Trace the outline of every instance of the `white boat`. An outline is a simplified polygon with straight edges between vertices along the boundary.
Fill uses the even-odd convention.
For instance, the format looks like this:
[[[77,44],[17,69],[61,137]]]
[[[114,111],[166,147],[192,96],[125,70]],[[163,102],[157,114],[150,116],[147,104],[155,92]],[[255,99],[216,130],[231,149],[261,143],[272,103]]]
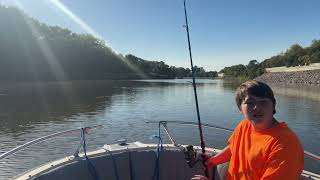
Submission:
[[[85,180],[97,179],[120,180],[148,180],[189,179],[196,174],[203,174],[200,161],[196,154],[200,154],[201,148],[193,145],[194,151],[191,152],[191,156],[186,156],[186,149],[187,145],[182,145],[177,143],[170,130],[167,125],[169,123],[176,123],[190,125],[197,125],[197,123],[190,122],[168,121],[161,121],[148,123],[159,123],[159,135],[157,144],[146,144],[139,141],[128,143],[123,140],[116,144],[106,144],[102,147],[94,151],[86,152],[85,134],[90,130],[101,126],[88,127],[55,133],[26,143],[5,153],[0,156],[0,160],[25,148],[43,141],[60,136],[64,136],[71,133],[81,133],[81,142],[73,155],[67,156],[42,165],[34,168],[22,174],[15,177],[16,180],[57,180],[55,179],[64,180],[70,179]],[[225,174],[227,170],[228,162],[210,170],[210,174],[214,174],[214,180],[225,179]],[[320,179],[320,175],[315,173],[303,170],[300,179]],[[160,133],[160,126],[163,127],[172,144],[162,144],[162,139]],[[220,149],[206,148],[206,153],[213,155],[219,152]],[[316,160],[320,160],[319,156],[305,151],[305,155],[310,157]],[[230,131],[229,129],[208,124],[203,124],[203,126]],[[84,153],[78,153],[82,147]]]

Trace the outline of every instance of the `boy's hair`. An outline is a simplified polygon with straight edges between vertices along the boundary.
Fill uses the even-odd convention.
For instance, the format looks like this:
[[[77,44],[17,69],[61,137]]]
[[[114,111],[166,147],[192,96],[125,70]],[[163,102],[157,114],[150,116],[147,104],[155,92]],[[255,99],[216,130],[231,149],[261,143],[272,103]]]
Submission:
[[[274,97],[274,94],[271,88],[266,84],[262,82],[254,80],[250,80],[243,83],[237,88],[236,93],[236,97],[235,97],[238,108],[240,109],[242,103],[246,97],[247,95],[251,95],[262,98],[267,98],[272,100],[274,106],[275,108],[276,101]],[[274,107],[274,111],[273,114],[277,113],[276,112]]]

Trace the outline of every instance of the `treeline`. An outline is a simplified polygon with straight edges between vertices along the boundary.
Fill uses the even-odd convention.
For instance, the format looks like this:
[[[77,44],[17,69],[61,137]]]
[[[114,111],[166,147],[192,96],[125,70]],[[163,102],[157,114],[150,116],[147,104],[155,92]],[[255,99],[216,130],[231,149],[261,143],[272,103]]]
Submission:
[[[190,76],[190,69],[178,68],[167,65],[163,62],[149,61],[130,55],[123,56],[115,53],[112,49],[106,46],[104,41],[89,34],[78,34],[57,26],[49,26],[34,19],[29,17],[17,8],[0,6],[0,80],[49,80],[102,79],[130,79],[153,78],[173,78]],[[197,75],[202,77],[207,76],[213,77],[217,72],[205,72],[203,68],[196,67]]]
[[[226,67],[219,72],[224,74],[224,76],[228,78],[236,78],[242,81],[248,79],[252,79],[264,73],[266,67],[267,68],[277,67],[284,66],[288,67],[308,65],[312,63],[320,63],[320,40],[313,40],[310,46],[304,48],[297,44],[292,45],[288,50],[270,58],[265,60],[260,63],[256,60],[252,60],[246,65],[238,64],[240,65],[235,65],[230,67]]]
[[[148,61],[137,57],[133,55],[130,54],[125,56],[125,60],[128,61],[128,64],[132,64],[137,68],[143,71],[143,73],[153,78],[178,78],[191,77],[192,75],[191,69],[187,68],[180,67],[170,66],[166,64],[162,61]],[[194,66],[194,68],[195,76],[200,77],[212,78],[217,77],[218,73],[216,71],[212,71],[206,72],[204,68],[202,67]]]
[[[230,67],[226,67],[219,72],[224,74],[224,78],[230,78],[234,79],[235,78],[239,80],[240,81],[244,81],[250,79],[252,79],[264,73],[264,69],[262,65],[256,60],[252,60],[247,64],[249,65],[244,65],[240,64],[231,66]]]

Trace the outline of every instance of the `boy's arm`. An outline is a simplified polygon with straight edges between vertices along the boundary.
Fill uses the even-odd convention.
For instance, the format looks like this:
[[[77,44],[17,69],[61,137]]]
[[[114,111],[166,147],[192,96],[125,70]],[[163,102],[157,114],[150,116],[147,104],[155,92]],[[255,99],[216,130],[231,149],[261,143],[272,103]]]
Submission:
[[[220,152],[214,156],[213,156],[207,160],[207,162],[208,168],[210,168],[219,164],[221,164],[229,161],[231,157],[231,153],[229,145],[227,146]]]

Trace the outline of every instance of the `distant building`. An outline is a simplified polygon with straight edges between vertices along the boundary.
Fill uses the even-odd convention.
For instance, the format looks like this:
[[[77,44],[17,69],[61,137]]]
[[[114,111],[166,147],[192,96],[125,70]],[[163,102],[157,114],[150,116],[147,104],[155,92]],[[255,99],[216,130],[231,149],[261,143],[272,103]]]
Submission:
[[[224,73],[218,73],[218,77],[221,78],[225,77],[224,76]]]

